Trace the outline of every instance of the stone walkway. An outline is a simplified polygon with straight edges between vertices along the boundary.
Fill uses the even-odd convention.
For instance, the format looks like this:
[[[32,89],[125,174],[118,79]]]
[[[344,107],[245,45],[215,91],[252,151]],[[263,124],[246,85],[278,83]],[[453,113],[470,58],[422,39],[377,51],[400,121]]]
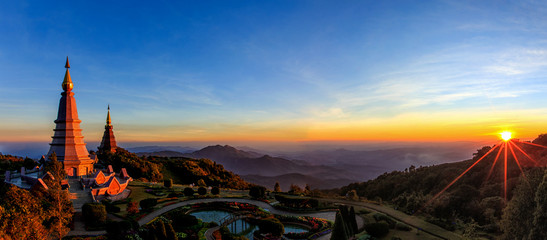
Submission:
[[[68,180],[70,188],[69,191],[71,195],[71,200],[73,204],[74,210],[76,212],[81,212],[82,210],[82,206],[86,203],[90,203],[92,202],[91,193],[90,189],[82,189],[82,187],[78,179],[70,179]]]

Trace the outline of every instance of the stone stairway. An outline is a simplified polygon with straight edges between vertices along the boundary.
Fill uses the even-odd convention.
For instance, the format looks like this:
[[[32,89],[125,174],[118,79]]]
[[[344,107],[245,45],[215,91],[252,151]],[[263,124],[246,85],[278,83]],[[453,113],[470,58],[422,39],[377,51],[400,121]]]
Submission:
[[[78,179],[69,179],[68,181],[70,186],[71,200],[73,204],[74,210],[76,212],[81,212],[82,210],[82,206],[86,203],[91,203],[92,201],[91,193],[90,189],[82,189],[81,185]]]

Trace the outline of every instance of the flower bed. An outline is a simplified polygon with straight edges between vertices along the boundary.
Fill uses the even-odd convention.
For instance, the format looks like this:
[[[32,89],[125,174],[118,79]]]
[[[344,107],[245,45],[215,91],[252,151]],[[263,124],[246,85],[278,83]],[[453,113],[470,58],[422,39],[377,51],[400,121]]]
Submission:
[[[284,234],[287,238],[294,239],[312,239],[309,237],[315,236],[315,238],[321,236],[330,232],[333,224],[331,222],[324,219],[306,216],[297,216],[275,215],[275,217],[284,223],[295,223],[301,225],[307,226],[311,229],[307,232],[297,233],[290,233]]]

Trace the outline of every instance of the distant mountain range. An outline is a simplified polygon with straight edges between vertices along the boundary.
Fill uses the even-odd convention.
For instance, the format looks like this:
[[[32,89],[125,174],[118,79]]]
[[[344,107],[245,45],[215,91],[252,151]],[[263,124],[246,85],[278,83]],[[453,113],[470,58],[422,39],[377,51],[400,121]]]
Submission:
[[[125,148],[129,151],[134,153],[155,152],[169,151],[183,153],[190,153],[195,151],[199,149],[189,147],[171,146],[143,146],[141,147],[135,147]]]
[[[402,170],[410,166],[431,165],[461,160],[467,158],[460,154],[461,150],[452,148],[429,148],[425,147],[419,148],[415,147],[360,151],[343,149],[306,151],[287,153],[279,153],[280,157],[274,157],[249,148],[245,151],[226,145],[214,145],[195,151],[190,148],[154,146],[131,148],[130,150],[142,156],[178,157],[203,158],[210,159],[224,166],[224,168],[241,176],[247,181],[267,187],[271,189],[276,181],[280,183],[283,189],[287,189],[292,184],[297,184],[303,187],[307,183],[313,188],[323,189],[336,188],[355,182],[360,182],[372,179],[385,172],[396,170]]]

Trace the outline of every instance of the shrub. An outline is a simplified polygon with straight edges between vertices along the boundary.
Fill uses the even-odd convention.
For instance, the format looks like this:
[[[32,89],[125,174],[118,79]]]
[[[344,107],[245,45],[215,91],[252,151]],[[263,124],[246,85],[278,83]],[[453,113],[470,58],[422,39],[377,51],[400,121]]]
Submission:
[[[178,213],[180,214],[174,214],[172,217],[172,225],[176,232],[182,232],[187,229],[199,223],[198,219],[194,216],[186,214]]]
[[[275,198],[278,202],[284,206],[297,209],[303,209],[316,208],[319,206],[319,202],[317,199],[302,197],[294,196],[290,196],[279,194],[275,194]]]
[[[147,199],[141,200],[139,204],[141,208],[141,209],[146,211],[151,210],[156,204],[157,206],[157,199],[153,198],[149,198]]]
[[[172,179],[168,179],[164,180],[164,187],[169,188],[171,188],[173,184],[173,183]]]
[[[204,187],[199,187],[198,190],[198,194],[203,196],[204,195],[208,194],[207,193],[207,189]]]
[[[203,179],[199,179],[197,183],[198,186],[203,186],[201,187],[207,186],[204,180]]]
[[[211,194],[215,195],[219,195],[220,193],[220,189],[217,187],[213,187],[211,190]]]
[[[371,211],[364,209],[362,209],[358,211],[360,215],[361,214],[365,215],[371,213]]]
[[[365,226],[365,230],[372,236],[378,238],[380,238],[386,235],[389,231],[389,226],[388,224],[383,222],[378,222],[380,223],[376,223],[366,224]]]
[[[100,227],[106,222],[107,214],[105,207],[103,204],[95,203],[87,203],[83,205],[82,210],[82,216],[85,222],[86,226],[91,227]]]
[[[108,222],[106,225],[106,229],[107,235],[109,239],[123,239],[131,230],[138,228],[138,223],[136,227],[132,224],[132,222],[124,220],[125,221],[113,222]]]
[[[257,199],[262,198],[264,198],[266,190],[266,188],[262,186],[252,186],[249,190],[249,195],[253,198]]]
[[[137,214],[139,211],[139,206],[137,202],[136,201],[133,201],[129,202],[127,206],[127,210],[128,214]]]
[[[376,222],[384,221],[391,227],[389,228],[394,228],[396,223],[397,222],[390,217],[384,214],[380,213],[375,213],[374,215],[373,213],[373,218],[374,218]]]
[[[395,226],[396,229],[404,231],[411,231],[412,229],[411,227],[406,224],[401,222],[397,222]]]
[[[106,211],[109,213],[119,213],[121,211],[120,207],[110,204],[106,205]]]
[[[188,197],[193,196],[194,194],[194,190],[192,188],[188,187],[184,189],[184,195]]]
[[[279,220],[275,218],[267,218],[269,219],[264,219],[259,221],[258,225],[261,233],[270,233],[275,236],[279,236],[283,235],[284,231],[284,227],[282,223]]]

